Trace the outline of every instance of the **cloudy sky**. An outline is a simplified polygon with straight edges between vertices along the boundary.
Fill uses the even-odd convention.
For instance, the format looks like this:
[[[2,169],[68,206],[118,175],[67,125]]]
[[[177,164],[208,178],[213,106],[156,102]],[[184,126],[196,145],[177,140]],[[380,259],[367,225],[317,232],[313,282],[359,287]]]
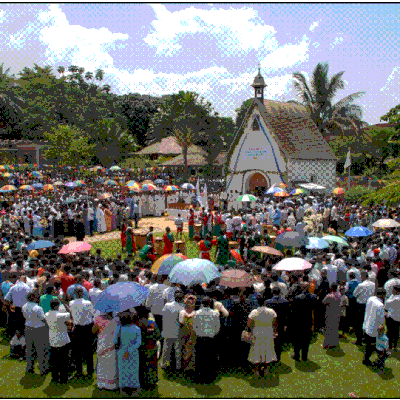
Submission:
[[[370,123],[377,123],[382,115],[400,102],[399,24],[400,4],[208,4],[79,4],[0,4],[0,46],[3,63],[16,74],[25,66],[32,67],[34,63],[54,66],[75,64],[91,71],[102,68],[106,74],[104,82],[110,84],[114,93],[138,92],[144,94],[160,95],[185,90],[196,91],[203,95],[221,115],[235,117],[234,111],[242,102],[253,95],[251,85],[259,61],[267,86],[265,98],[286,101],[295,98],[291,76],[292,72],[299,71],[309,76],[318,62],[329,61],[330,74],[345,71],[346,86],[337,99],[361,90],[368,92],[358,103],[364,107],[364,119]]]

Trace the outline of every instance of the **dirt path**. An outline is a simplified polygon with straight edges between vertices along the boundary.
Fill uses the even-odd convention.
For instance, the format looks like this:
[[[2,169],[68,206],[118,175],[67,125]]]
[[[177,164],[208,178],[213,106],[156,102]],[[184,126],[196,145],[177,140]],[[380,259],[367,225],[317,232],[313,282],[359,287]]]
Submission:
[[[171,231],[176,233],[176,227],[174,222],[173,217],[146,217],[139,220],[138,228],[148,230],[150,226],[154,226],[154,233],[164,232],[167,226],[171,228]],[[88,243],[93,243],[101,241],[106,241],[116,239],[120,239],[120,231],[114,231],[101,234],[96,234],[92,237],[86,236],[84,241]],[[188,233],[188,224],[184,223],[183,231]],[[73,242],[77,239],[74,237],[68,237],[69,242]]]

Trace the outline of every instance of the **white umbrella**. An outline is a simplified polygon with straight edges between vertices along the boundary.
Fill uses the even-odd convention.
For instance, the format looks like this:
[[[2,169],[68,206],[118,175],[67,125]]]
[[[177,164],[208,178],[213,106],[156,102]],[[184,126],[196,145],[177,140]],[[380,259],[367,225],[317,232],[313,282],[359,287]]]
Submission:
[[[323,190],[327,188],[323,186],[322,186],[312,183],[307,183],[305,184],[300,184],[299,186],[309,190]]]
[[[400,225],[396,220],[390,219],[380,219],[378,220],[372,224],[373,227],[380,228],[395,228],[400,226]]]
[[[312,264],[305,260],[300,258],[294,257],[290,257],[292,258],[288,258],[284,259],[275,265],[272,269],[276,271],[300,271],[312,268]]]
[[[116,165],[114,166],[113,166],[109,169],[112,171],[117,171],[122,169],[118,166]]]

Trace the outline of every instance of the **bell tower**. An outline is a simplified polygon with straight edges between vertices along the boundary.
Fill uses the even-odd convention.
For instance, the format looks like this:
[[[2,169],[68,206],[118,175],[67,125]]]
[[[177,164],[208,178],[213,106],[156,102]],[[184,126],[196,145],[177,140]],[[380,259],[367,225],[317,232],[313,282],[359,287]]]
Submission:
[[[258,99],[263,103],[264,101],[264,88],[268,85],[266,85],[263,77],[261,74],[261,66],[259,62],[258,69],[258,74],[254,79],[253,84],[251,85],[254,89],[254,97]]]

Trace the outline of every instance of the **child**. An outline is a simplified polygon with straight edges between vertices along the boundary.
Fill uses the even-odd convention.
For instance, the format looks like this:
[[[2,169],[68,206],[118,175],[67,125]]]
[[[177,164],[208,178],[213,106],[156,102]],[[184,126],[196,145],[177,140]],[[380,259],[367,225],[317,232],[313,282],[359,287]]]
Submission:
[[[181,214],[178,214],[178,217],[174,219],[176,220],[174,221],[177,228],[177,240],[179,236],[182,240],[183,232],[183,219],[181,218]]]
[[[378,335],[376,339],[376,350],[378,355],[378,359],[375,361],[374,366],[382,372],[384,372],[383,371],[385,367],[385,362],[388,357],[387,351],[389,346],[389,343],[388,338],[385,333],[385,330],[384,325],[380,325],[378,329]]]
[[[19,359],[19,361],[23,361],[25,358],[25,337],[17,330],[10,342],[10,357]]]
[[[345,294],[345,288],[344,286],[340,286],[340,292],[342,295],[340,303],[342,314],[340,320],[340,327],[342,331],[342,335],[341,336],[342,338],[346,338],[347,326],[346,309],[349,305],[349,300],[347,296]]]

